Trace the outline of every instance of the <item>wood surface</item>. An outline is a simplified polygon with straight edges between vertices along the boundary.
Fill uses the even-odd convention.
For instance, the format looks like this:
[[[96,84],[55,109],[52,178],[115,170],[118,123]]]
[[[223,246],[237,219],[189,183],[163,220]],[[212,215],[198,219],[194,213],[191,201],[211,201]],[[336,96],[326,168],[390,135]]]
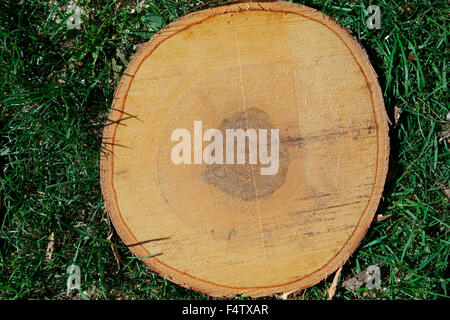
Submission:
[[[257,3],[257,2],[227,5],[190,14],[168,25],[142,46],[129,64],[117,88],[108,121],[105,126],[103,152],[101,156],[101,185],[107,211],[120,237],[137,257],[156,255],[142,260],[154,271],[177,284],[214,296],[261,296],[313,286],[338,269],[358,246],[372,221],[381,196],[388,166],[389,147],[387,118],[377,77],[365,53],[349,33],[330,18],[313,9],[286,2]],[[280,169],[276,175],[261,177],[253,164],[218,168],[219,176],[208,164],[175,165],[169,155],[176,142],[171,141],[171,133],[179,127],[193,131],[193,121],[202,120],[204,129],[223,127],[243,120],[269,128],[280,128]],[[250,171],[253,183],[246,177]]]

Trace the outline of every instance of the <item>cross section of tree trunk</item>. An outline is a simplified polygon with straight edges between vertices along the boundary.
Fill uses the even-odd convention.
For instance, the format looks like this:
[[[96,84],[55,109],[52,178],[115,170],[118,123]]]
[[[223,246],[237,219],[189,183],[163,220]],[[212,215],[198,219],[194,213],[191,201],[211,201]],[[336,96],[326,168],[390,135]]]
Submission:
[[[116,91],[110,115],[104,130],[101,164],[101,186],[108,214],[123,242],[154,271],[180,285],[215,296],[249,295],[255,297],[308,287],[322,280],[340,267],[358,246],[372,221],[382,193],[388,165],[389,144],[387,118],[377,77],[365,53],[348,32],[328,17],[313,9],[284,2],[261,3],[252,2],[227,5],[190,14],[168,25],[140,48],[125,71]],[[246,139],[245,163],[206,163],[208,147],[221,134],[225,159],[227,131],[239,129],[267,133],[268,153],[278,151],[275,174],[261,174],[268,164],[260,161],[263,157],[257,152],[256,163],[249,163],[251,138]],[[188,133],[190,148],[180,149],[178,156],[191,151],[188,162],[174,163],[174,148],[181,140],[173,140],[174,131]],[[206,131],[215,128],[215,139],[207,140]],[[218,159],[220,142],[209,156]],[[271,135],[278,131],[278,140],[271,144]],[[202,127],[194,130],[196,120]]]

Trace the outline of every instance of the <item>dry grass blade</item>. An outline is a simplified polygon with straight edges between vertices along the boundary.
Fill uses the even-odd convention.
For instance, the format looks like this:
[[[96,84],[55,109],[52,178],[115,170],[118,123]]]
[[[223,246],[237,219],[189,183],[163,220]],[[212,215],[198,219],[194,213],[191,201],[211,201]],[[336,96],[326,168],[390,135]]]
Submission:
[[[46,260],[47,262],[51,261],[52,257],[52,254],[54,250],[55,239],[54,236],[54,232],[52,232],[49,237],[49,240],[46,252]]]
[[[114,258],[116,262],[118,269],[120,268],[121,261],[118,250],[115,246],[111,245],[109,246],[111,247],[114,257]],[[112,242],[113,234],[113,232],[111,232],[107,238],[108,241]]]
[[[378,214],[376,218],[376,221],[379,222],[389,219],[392,215],[392,214],[385,215],[379,214]]]
[[[340,266],[340,267],[336,272],[332,283],[330,289],[329,287],[328,292],[329,300],[333,300],[332,299],[335,294],[339,277],[340,274],[342,270],[342,266]]]

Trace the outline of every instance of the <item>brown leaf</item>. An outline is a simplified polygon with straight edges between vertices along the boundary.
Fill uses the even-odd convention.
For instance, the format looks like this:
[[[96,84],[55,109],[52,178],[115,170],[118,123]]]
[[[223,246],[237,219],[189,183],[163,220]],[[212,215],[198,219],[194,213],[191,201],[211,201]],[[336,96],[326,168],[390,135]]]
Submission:
[[[407,58],[408,60],[416,62],[414,61],[417,61],[416,57],[411,53],[410,52]]]

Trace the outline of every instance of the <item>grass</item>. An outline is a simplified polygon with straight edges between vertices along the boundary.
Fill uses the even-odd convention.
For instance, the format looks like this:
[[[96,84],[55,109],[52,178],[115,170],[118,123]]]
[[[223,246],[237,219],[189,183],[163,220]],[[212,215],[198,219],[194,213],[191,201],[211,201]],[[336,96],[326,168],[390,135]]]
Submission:
[[[68,29],[66,22],[70,14],[66,12],[67,1],[15,0],[0,0],[0,191],[1,195],[0,224],[0,299],[202,299],[208,297],[173,284],[156,275],[130,253],[115,234],[103,208],[99,179],[99,162],[101,131],[117,83],[128,62],[140,44],[152,36],[158,29],[202,3],[198,1],[164,0],[145,1],[145,6],[139,7],[136,1],[101,1],[79,0],[78,4],[83,8],[81,29]],[[391,126],[391,153],[390,170],[384,196],[377,213],[392,216],[383,222],[375,223],[343,269],[340,280],[348,279],[371,264],[378,264],[381,268],[382,290],[362,288],[352,291],[339,287],[334,299],[440,299],[449,297],[449,201],[443,190],[449,188],[450,166],[448,141],[439,141],[438,132],[444,130],[444,119],[449,110],[447,86],[448,30],[449,5],[447,1],[377,1],[382,13],[381,30],[367,30],[363,9],[369,5],[369,1],[323,1],[298,1],[322,11],[350,29],[367,51],[380,79],[388,114],[393,122],[395,107],[402,109],[399,121]],[[297,299],[326,299],[333,275],[326,280],[293,297]],[[81,268],[81,291],[66,295],[67,267],[73,263]],[[52,258],[47,262],[46,251],[52,232],[55,240]],[[117,266],[111,244],[116,247],[123,264]]]

